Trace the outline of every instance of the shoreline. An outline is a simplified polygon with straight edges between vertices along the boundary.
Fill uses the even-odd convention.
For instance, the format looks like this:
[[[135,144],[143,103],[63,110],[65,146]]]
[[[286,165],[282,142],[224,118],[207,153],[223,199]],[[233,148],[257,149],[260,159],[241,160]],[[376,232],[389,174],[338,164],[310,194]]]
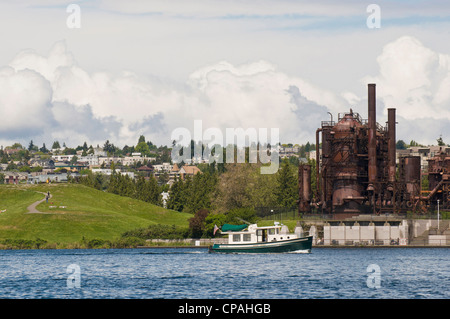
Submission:
[[[419,245],[400,246],[398,245],[378,245],[364,246],[342,245],[322,245],[318,246],[312,246],[312,249],[330,248],[337,249],[345,249],[366,248],[370,249],[377,248],[384,248],[388,249],[391,248],[395,249],[408,248],[450,248],[450,245],[425,245],[427,246]],[[210,246],[138,246],[139,249],[144,248],[188,248],[190,249],[195,248],[199,248],[206,249]]]
[[[0,251],[15,250],[101,250],[124,249],[184,249],[208,249],[210,246],[181,246],[160,245],[156,246],[141,246],[133,247],[111,248],[98,247],[94,248],[79,247],[77,248],[18,248],[0,248]],[[318,249],[322,249],[326,248],[333,249],[375,249],[379,248],[386,249],[401,249],[434,248],[439,248],[446,249],[450,248],[450,245],[435,245],[419,246],[415,245],[409,246],[389,246],[379,245],[365,246],[335,245],[322,245],[320,246],[312,246],[312,250]]]

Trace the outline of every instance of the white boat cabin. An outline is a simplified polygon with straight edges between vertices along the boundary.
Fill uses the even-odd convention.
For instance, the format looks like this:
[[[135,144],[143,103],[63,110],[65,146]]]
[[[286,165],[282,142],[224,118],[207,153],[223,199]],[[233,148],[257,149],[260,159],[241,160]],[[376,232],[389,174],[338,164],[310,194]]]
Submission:
[[[239,231],[230,231],[222,232],[222,234],[228,234],[228,244],[246,244],[267,242],[282,241],[299,238],[301,237],[302,233],[298,227],[296,227],[295,233],[289,233],[289,228],[285,225],[281,225],[278,223],[276,221],[274,226],[268,226],[258,227],[257,224],[252,224],[247,227],[247,230]]]

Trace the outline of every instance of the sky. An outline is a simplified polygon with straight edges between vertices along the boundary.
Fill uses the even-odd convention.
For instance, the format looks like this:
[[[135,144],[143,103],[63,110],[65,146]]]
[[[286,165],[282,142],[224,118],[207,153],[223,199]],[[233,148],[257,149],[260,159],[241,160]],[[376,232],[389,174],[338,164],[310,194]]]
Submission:
[[[377,83],[377,121],[384,126],[387,120],[387,108],[397,108],[397,138],[409,142],[413,140],[426,145],[435,144],[439,135],[450,144],[450,3],[446,1],[365,1],[240,0],[102,1],[98,0],[70,2],[53,0],[33,1],[0,1],[0,119],[0,145],[7,146],[17,142],[27,147],[31,139],[39,147],[45,142],[48,148],[56,140],[70,147],[81,145],[86,141],[90,145],[103,145],[106,139],[118,146],[136,145],[140,135],[158,145],[172,145],[172,131],[181,127],[193,132],[194,120],[201,120],[203,129],[218,128],[225,134],[226,128],[279,128],[280,143],[304,144],[315,141],[315,132],[322,122],[351,109],[367,119],[367,83]],[[369,4],[377,4],[378,11],[368,10]],[[79,10],[73,11],[71,4],[76,4]]]

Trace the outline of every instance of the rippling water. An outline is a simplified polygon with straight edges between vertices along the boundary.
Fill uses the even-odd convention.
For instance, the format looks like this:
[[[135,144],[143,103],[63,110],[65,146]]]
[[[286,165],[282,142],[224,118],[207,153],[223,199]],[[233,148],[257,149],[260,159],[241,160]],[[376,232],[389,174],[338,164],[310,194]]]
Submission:
[[[70,250],[16,250],[0,251],[0,298],[127,298],[194,298],[234,299],[329,298],[421,298],[450,298],[449,274],[450,256],[448,248],[356,248],[348,249],[316,248],[309,254],[243,254],[235,255],[209,254],[205,249],[158,248],[150,249]],[[374,275],[366,270],[371,263],[379,266],[379,288],[368,285],[368,277]],[[79,267],[79,276],[68,283],[68,277],[75,275],[66,268],[74,264]],[[71,287],[72,282],[78,282],[81,288]]]

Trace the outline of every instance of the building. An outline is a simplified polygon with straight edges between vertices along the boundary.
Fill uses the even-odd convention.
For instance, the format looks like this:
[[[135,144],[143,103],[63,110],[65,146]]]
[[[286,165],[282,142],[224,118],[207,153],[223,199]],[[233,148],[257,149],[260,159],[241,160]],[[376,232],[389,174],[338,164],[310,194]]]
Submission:
[[[8,156],[9,154],[9,156],[20,152],[21,151],[23,150],[21,149],[16,149],[6,148],[3,150]]]
[[[299,154],[299,147],[295,146],[296,147],[285,147],[281,146],[278,150],[279,156],[284,159],[285,158],[295,157],[299,157],[298,152]]]
[[[198,167],[194,166],[185,165],[179,170],[179,174],[182,179],[183,179],[187,176],[193,176],[199,173],[201,173],[201,171]]]
[[[399,158],[403,157],[414,156],[420,156],[420,160],[421,168],[425,170],[428,168],[428,161],[436,156],[442,152],[450,156],[450,147],[446,146],[425,146],[427,147],[419,146],[413,146],[415,147],[410,147],[404,150],[396,150],[396,159],[397,165],[399,162]]]
[[[100,157],[107,157],[107,152],[102,149],[104,148],[97,147],[92,149],[94,150],[94,155]]]
[[[112,170],[111,169],[101,168],[94,168],[91,170],[93,174],[95,174],[110,175],[112,174]],[[120,173],[120,169],[116,169],[114,170],[116,173]]]
[[[44,169],[54,169],[55,167],[55,161],[52,159],[47,159],[33,158],[28,163],[30,167],[41,167]]]
[[[95,174],[111,175],[112,174],[112,170],[111,169],[99,168],[94,168],[93,170],[92,168],[92,173]],[[130,177],[132,179],[134,179],[135,175],[134,172],[129,172],[119,170],[121,169],[116,169],[113,171],[117,174],[126,175]]]
[[[118,164],[122,164],[122,162],[123,158],[115,156],[110,156],[112,157],[106,156],[100,156],[98,157],[99,163],[99,165],[104,165],[109,166],[112,164],[110,163]]]
[[[122,164],[125,166],[131,166],[135,165],[139,162],[142,164],[144,164],[144,162],[151,162],[157,160],[155,159],[157,158],[153,157],[142,156],[141,153],[132,153],[131,156],[125,156],[122,161]]]
[[[77,156],[75,155],[52,155],[52,159],[56,162],[70,162],[74,156]]]
[[[67,174],[65,173],[48,173],[44,174],[36,175],[28,174],[28,181],[26,181],[30,184],[46,183],[59,182],[67,182]]]
[[[91,154],[89,154],[85,156],[80,156],[78,161],[86,163],[87,165],[91,167],[94,166],[99,166],[99,158],[97,155]]]
[[[4,175],[4,184],[18,184],[22,182],[26,182],[28,177],[28,173],[24,172],[18,172],[6,171],[1,173]]]
[[[141,175],[145,177],[150,177],[150,176],[153,172],[153,168],[146,165],[145,165],[138,168],[137,169],[137,170],[140,174]]]
[[[59,169],[64,169],[72,171],[78,171],[80,170],[89,168],[87,164],[88,163],[82,162],[71,163],[69,162],[66,161],[62,162],[56,162],[55,165],[55,169],[61,168]]]
[[[153,165],[154,172],[157,173],[167,172],[169,173],[172,169],[173,167],[174,166],[169,163],[165,163],[161,164]]]

